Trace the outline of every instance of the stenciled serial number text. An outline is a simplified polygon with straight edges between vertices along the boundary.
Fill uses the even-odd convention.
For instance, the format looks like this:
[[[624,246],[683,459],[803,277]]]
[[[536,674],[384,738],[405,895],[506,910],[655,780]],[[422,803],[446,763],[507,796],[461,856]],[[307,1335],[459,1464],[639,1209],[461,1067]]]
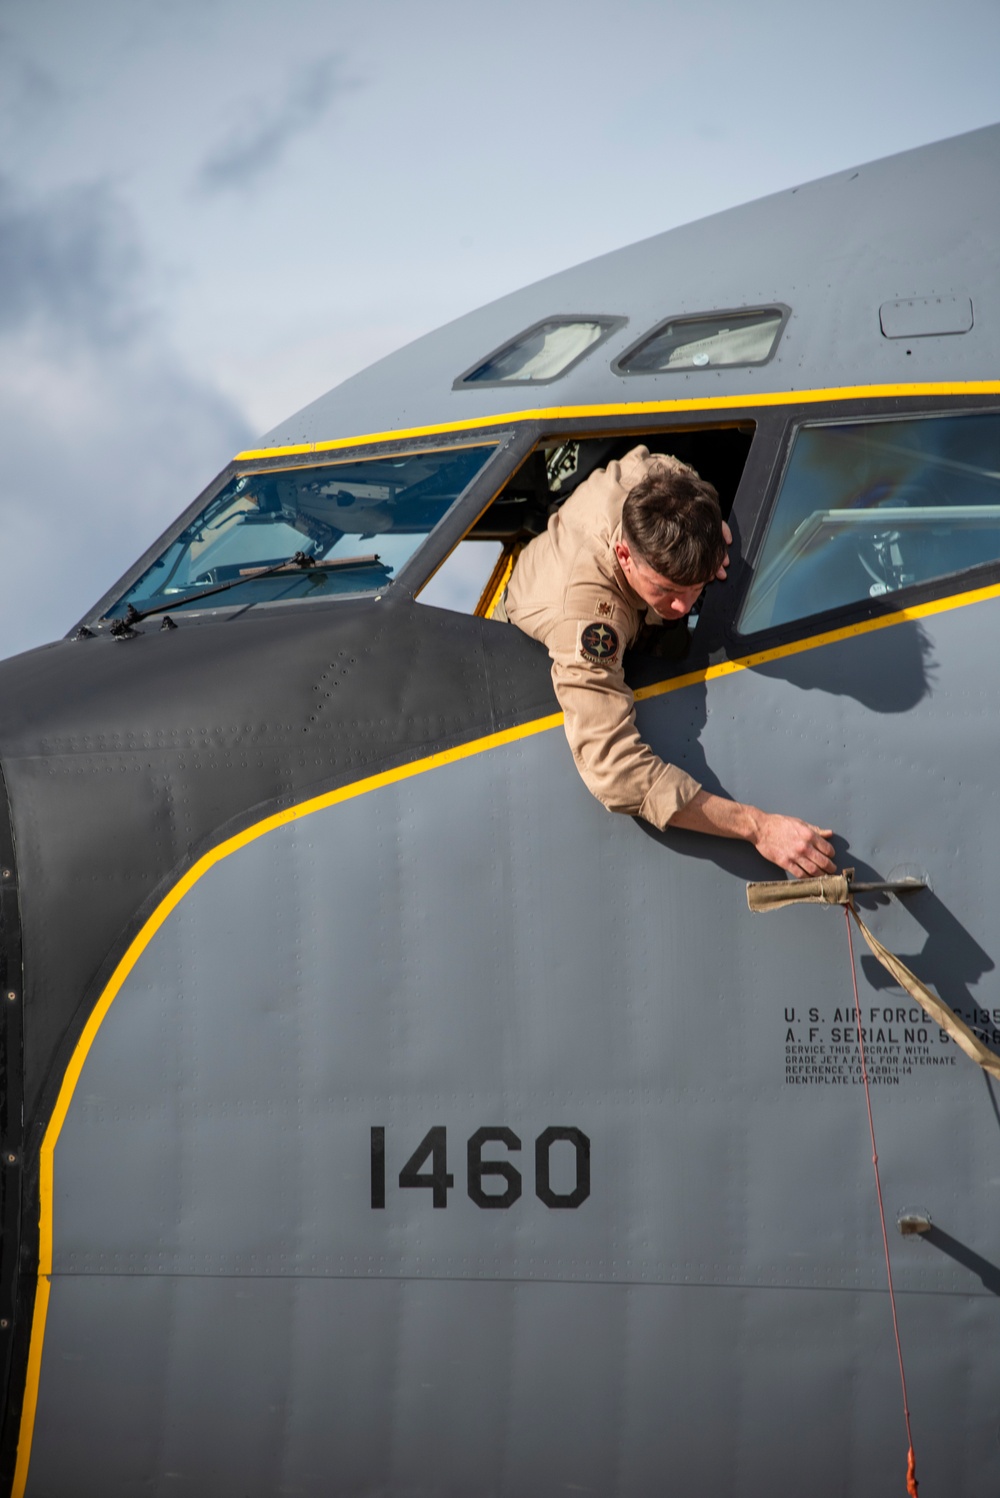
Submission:
[[[906,1077],[956,1065],[956,1050],[949,1036],[919,1006],[875,1004],[857,1010],[852,1007],[834,1009],[831,1015],[824,1015],[818,1008],[787,1006],[784,1011],[785,1084],[793,1086],[850,1086],[864,1083],[858,1035],[859,1019],[865,1050],[869,1082],[873,1085],[898,1086]],[[1000,1010],[977,1009],[961,1016],[987,1044],[1000,1045]]]

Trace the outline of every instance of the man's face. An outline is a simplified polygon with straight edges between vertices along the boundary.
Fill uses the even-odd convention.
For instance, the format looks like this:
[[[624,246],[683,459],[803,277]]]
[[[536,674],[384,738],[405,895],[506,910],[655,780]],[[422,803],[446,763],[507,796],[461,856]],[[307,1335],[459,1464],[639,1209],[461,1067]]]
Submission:
[[[646,562],[631,553],[628,543],[621,541],[615,547],[616,555],[623,572],[633,590],[662,617],[678,619],[687,616],[704,589],[705,584],[689,585],[678,584],[654,571]]]

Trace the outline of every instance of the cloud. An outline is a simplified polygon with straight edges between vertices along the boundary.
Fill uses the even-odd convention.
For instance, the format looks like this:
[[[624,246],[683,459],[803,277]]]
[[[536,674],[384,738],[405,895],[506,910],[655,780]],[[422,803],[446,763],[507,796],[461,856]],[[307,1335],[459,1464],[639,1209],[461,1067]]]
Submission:
[[[245,101],[241,109],[250,117],[249,122],[236,127],[225,141],[206,158],[198,172],[197,185],[206,192],[248,187],[278,163],[293,141],[316,124],[336,97],[356,87],[356,83],[344,76],[342,59],[336,54],[329,54],[296,70],[287,84],[284,95],[272,109],[261,114],[258,97]]]
[[[57,323],[67,338],[94,343],[114,343],[135,335],[143,318],[138,293],[140,258],[128,218],[105,183],[68,188],[41,202],[27,201],[8,184],[0,179],[0,334]]]
[[[28,200],[0,182],[0,538],[0,657],[63,635],[252,435],[239,412],[211,385],[183,366],[142,295],[144,261],[128,214],[105,184],[80,187]]]
[[[25,113],[29,111],[40,116],[43,111],[50,111],[61,102],[63,93],[52,72],[23,50],[20,39],[12,29],[0,25],[0,69],[8,109],[24,120]]]

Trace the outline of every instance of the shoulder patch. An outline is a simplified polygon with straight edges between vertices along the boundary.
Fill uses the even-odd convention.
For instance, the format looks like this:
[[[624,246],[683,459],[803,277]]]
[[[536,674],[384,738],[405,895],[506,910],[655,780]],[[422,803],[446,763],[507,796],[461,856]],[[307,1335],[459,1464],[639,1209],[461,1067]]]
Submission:
[[[578,650],[580,658],[592,664],[611,665],[617,661],[620,648],[620,641],[618,633],[611,625],[598,621],[581,626],[578,644]]]

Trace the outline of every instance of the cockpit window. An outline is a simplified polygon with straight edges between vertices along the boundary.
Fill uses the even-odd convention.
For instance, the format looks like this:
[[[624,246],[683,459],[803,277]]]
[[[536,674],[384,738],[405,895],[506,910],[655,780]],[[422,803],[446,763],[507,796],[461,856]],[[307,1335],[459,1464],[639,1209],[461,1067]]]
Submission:
[[[545,530],[553,513],[590,477],[641,444],[653,452],[669,453],[694,467],[718,492],[724,516],[730,514],[752,441],[753,426],[746,423],[722,428],[662,429],[646,432],[568,435],[541,442],[522,463],[418,594],[418,602],[482,617],[491,617],[523,549]]]
[[[738,627],[745,635],[1000,560],[1000,415],[982,414],[804,426],[796,435],[781,488]]]
[[[123,615],[130,604],[137,610],[240,606],[261,602],[379,592],[386,587],[477,475],[495,449],[492,443],[448,449],[378,456],[292,469],[243,472],[230,481],[104,617]],[[235,582],[240,586],[218,593],[222,585]]]
[[[622,317],[596,317],[590,318],[554,317],[534,325],[501,347],[454,381],[454,389],[477,385],[535,384],[544,383],[560,377],[625,321]]]
[[[676,318],[662,324],[621,356],[612,366],[616,373],[631,375],[762,364],[772,356],[788,314],[788,308],[774,306],[702,314]]]

